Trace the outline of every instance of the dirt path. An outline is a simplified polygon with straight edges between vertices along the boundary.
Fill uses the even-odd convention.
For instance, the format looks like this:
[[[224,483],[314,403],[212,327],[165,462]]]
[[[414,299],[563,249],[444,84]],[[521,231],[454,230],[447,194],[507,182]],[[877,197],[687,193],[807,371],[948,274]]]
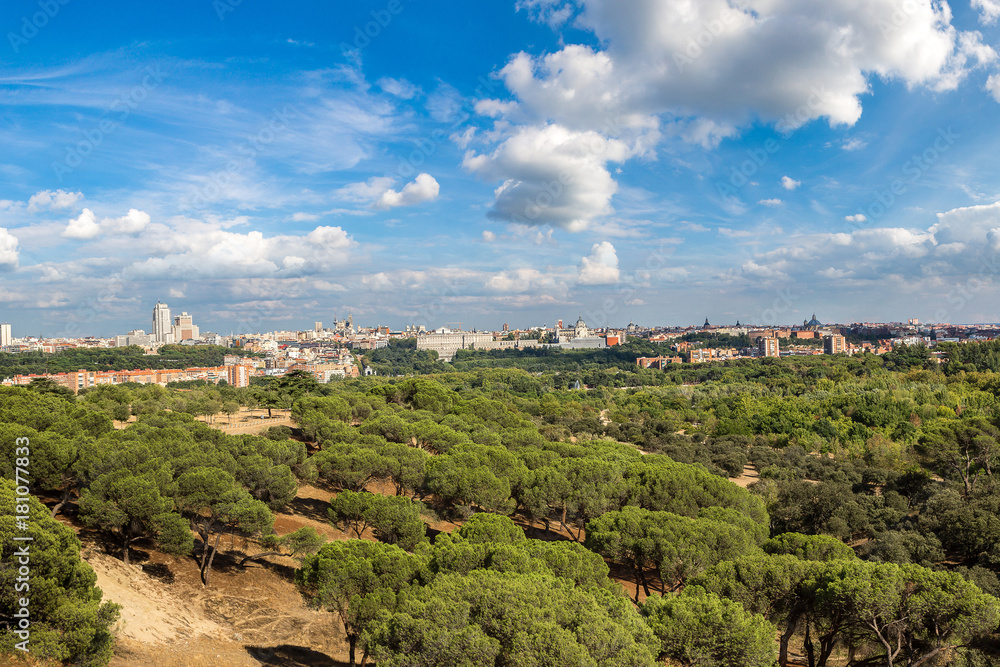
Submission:
[[[730,481],[743,488],[746,488],[750,485],[760,480],[759,472],[753,466],[748,464],[744,468],[743,472],[739,477],[730,478]]]

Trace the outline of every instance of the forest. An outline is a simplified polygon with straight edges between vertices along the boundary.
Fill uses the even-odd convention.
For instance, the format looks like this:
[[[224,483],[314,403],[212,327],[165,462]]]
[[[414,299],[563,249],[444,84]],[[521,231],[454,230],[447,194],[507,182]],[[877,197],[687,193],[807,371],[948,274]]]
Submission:
[[[947,347],[940,363],[920,346],[883,355],[797,357],[679,366],[663,372],[634,367],[647,342],[621,348],[572,353],[461,353],[448,365],[404,343],[373,353],[370,362],[398,370],[390,376],[319,383],[302,372],[250,387],[104,385],[73,395],[43,382],[0,390],[0,459],[5,480],[0,488],[0,651],[16,654],[14,569],[17,442],[30,442],[31,532],[38,565],[32,580],[32,657],[57,663],[105,666],[113,657],[120,606],[103,600],[69,520],[102,535],[101,548],[124,562],[153,550],[195,563],[203,587],[214,587],[217,563],[235,550],[242,561],[293,558],[287,577],[308,608],[324,612],[345,643],[350,665],[631,665],[986,666],[1000,662],[1000,497],[994,472],[1000,467],[1000,346],[990,342]],[[279,532],[277,518],[306,484],[327,491],[324,519],[341,537],[330,541],[310,527]],[[276,426],[257,434],[236,434],[219,427],[242,408],[286,409],[294,426]]]

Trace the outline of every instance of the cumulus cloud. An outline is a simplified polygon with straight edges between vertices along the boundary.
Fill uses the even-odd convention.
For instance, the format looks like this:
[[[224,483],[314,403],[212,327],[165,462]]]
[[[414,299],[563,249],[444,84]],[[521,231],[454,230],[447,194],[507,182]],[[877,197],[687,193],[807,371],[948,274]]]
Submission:
[[[980,14],[980,22],[987,25],[995,24],[1000,16],[1000,0],[972,0],[972,7],[978,10]]]
[[[41,191],[31,196],[28,202],[28,211],[33,213],[43,209],[54,210],[61,210],[71,208],[75,203],[83,198],[82,192],[70,192],[59,189],[55,191],[47,190]]]
[[[369,204],[379,198],[383,192],[390,188],[393,184],[393,178],[389,177],[373,177],[363,182],[349,184],[338,189],[333,193],[334,197],[339,200],[359,204]]]
[[[758,204],[769,207],[780,207],[785,203],[779,198],[772,198],[770,199],[763,199],[758,202]]]
[[[801,185],[801,181],[793,179],[786,175],[782,177],[780,182],[783,188],[790,191],[794,190]]]
[[[66,228],[62,234],[63,237],[75,239],[91,239],[96,237],[100,232],[100,227],[93,212],[89,208],[85,208],[77,218],[70,220]]]
[[[578,283],[585,285],[605,285],[618,283],[620,277],[619,262],[615,247],[610,243],[606,241],[592,245],[590,255],[583,258],[579,267]]]
[[[426,173],[420,173],[414,181],[404,186],[402,190],[398,192],[392,189],[388,189],[381,193],[378,198],[372,206],[377,210],[387,210],[392,208],[417,205],[426,202],[435,200],[439,195],[440,187],[437,181],[430,175]]]
[[[485,229],[482,233],[482,237],[485,242],[490,243],[496,241],[497,237],[495,233]]]
[[[703,118],[715,124],[710,132],[723,135],[757,117],[789,131],[815,119],[826,118],[831,125],[854,125],[862,113],[861,97],[870,93],[869,78],[875,76],[942,91],[955,88],[973,68],[997,58],[994,50],[982,44],[979,32],[961,32],[953,26],[950,6],[935,0],[911,0],[902,8],[897,0],[803,2],[799,0],[700,0],[696,2],[664,2],[660,0],[579,0],[583,8],[574,25],[593,31],[603,49],[570,44],[556,52],[539,56],[517,53],[500,73],[506,85],[519,102],[517,112],[530,119],[561,123],[578,130],[598,129],[612,122],[625,127],[664,115],[669,119]],[[563,6],[555,2],[524,0],[520,5],[542,19]],[[982,11],[987,12],[998,0],[975,0]]]
[[[150,216],[146,213],[133,208],[129,210],[125,216],[113,219],[109,218],[102,221],[101,226],[102,233],[109,234],[119,234],[126,235],[135,234],[143,230],[150,222]]]
[[[14,236],[5,228],[0,228],[0,269],[5,270],[17,269],[19,262],[18,239]]]
[[[85,207],[78,217],[70,220],[62,234],[66,238],[85,240],[93,239],[100,235],[132,235],[141,232],[150,222],[150,216],[146,213],[133,208],[124,216],[117,218],[106,218],[99,222],[91,209]]]
[[[817,275],[832,280],[867,281],[875,285],[891,277],[915,289],[925,290],[929,296],[939,294],[942,285],[958,284],[972,276],[996,275],[996,259],[1000,254],[1000,201],[992,204],[959,208],[937,214],[935,222],[927,227],[905,228],[900,227],[866,228],[834,233],[800,234],[767,251],[758,253],[741,266],[745,278],[808,281]],[[848,223],[868,222],[862,214],[845,216]]]
[[[485,289],[491,292],[510,294],[514,293],[539,292],[549,294],[561,294],[565,292],[566,286],[563,280],[557,275],[528,268],[522,268],[500,272],[487,278],[484,285]]]
[[[997,102],[1000,102],[1000,74],[991,74],[987,80],[985,88]]]
[[[355,244],[341,227],[320,226],[303,236],[281,235],[267,237],[260,231],[251,231],[244,234],[226,231],[213,225],[191,223],[185,225],[180,234],[172,230],[157,230],[166,236],[158,242],[154,237],[149,245],[155,250],[170,249],[161,256],[149,258],[131,265],[122,272],[128,278],[151,278],[169,276],[212,278],[257,278],[286,277],[322,271],[345,263],[349,248]]]
[[[575,132],[556,124],[543,127],[520,126],[490,154],[466,153],[462,166],[485,180],[503,182],[494,192],[494,204],[488,215],[491,219],[528,225],[550,225],[572,231],[579,231],[588,227],[594,219],[613,212],[610,201],[618,187],[605,166],[608,161],[620,162],[633,155],[633,150],[620,140],[609,139],[596,132]]]

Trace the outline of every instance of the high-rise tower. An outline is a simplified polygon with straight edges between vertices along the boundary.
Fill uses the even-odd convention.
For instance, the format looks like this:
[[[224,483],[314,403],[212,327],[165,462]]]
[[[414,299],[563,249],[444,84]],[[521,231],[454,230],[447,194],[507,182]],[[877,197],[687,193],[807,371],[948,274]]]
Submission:
[[[163,343],[173,343],[172,324],[169,307],[165,303],[158,302],[154,307],[151,334],[153,341]]]

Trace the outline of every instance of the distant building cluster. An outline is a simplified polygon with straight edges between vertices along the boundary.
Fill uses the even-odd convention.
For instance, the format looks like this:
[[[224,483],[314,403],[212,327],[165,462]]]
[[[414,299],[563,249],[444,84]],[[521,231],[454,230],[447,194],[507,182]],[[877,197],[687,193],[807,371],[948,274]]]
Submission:
[[[902,344],[923,344],[932,348],[938,343],[989,340],[1000,337],[1000,325],[926,325],[913,318],[904,323],[856,323],[844,325],[823,324],[815,316],[793,327],[755,327],[744,325],[712,325],[707,317],[703,324],[684,327],[644,327],[631,322],[624,328],[590,328],[581,316],[570,328],[559,319],[555,325],[517,329],[504,322],[500,331],[464,331],[458,322],[430,331],[423,325],[411,324],[394,331],[386,326],[357,327],[351,314],[344,318],[334,317],[332,328],[316,320],[309,329],[222,335],[201,331],[187,311],[173,315],[168,305],[158,301],[153,308],[150,334],[139,328],[111,338],[88,337],[52,339],[28,336],[15,339],[11,323],[0,323],[0,350],[7,353],[38,352],[53,353],[76,348],[100,348],[138,346],[147,354],[155,354],[163,344],[217,345],[263,356],[251,361],[242,354],[227,355],[221,367],[165,370],[87,371],[41,376],[23,375],[2,381],[8,385],[23,385],[38,377],[48,377],[74,391],[93,386],[131,382],[164,384],[182,380],[226,381],[233,386],[246,386],[254,376],[278,377],[296,369],[310,373],[320,382],[375,374],[367,360],[369,353],[387,347],[393,339],[415,339],[417,349],[435,352],[440,360],[451,361],[460,349],[497,350],[543,347],[568,350],[597,349],[624,344],[630,337],[662,345],[671,351],[655,357],[639,357],[635,363],[642,368],[663,369],[677,363],[707,363],[739,358],[775,357],[791,355],[885,353]],[[741,337],[743,348],[731,339],[716,338],[723,335]]]
[[[590,330],[581,316],[573,328],[564,328],[561,319],[552,330],[543,327],[535,330],[513,331],[505,324],[501,332],[455,331],[445,327],[428,333],[417,333],[417,349],[436,352],[440,360],[448,362],[453,359],[457,351],[462,349],[497,350],[533,347],[547,347],[563,349],[595,349],[622,344],[625,338],[625,333],[610,330],[596,331]],[[540,340],[542,335],[549,336],[553,341],[545,344]]]
[[[250,378],[253,374],[252,367],[240,364],[226,366],[203,368],[171,369],[152,369],[123,371],[79,371],[66,373],[30,375],[19,375],[3,380],[2,384],[8,386],[22,386],[30,384],[33,380],[42,378],[51,380],[60,386],[66,387],[75,393],[82,389],[104,385],[114,385],[132,382],[142,384],[154,384],[165,385],[170,382],[200,380],[215,384],[224,379],[229,385],[236,387],[248,387]]]

